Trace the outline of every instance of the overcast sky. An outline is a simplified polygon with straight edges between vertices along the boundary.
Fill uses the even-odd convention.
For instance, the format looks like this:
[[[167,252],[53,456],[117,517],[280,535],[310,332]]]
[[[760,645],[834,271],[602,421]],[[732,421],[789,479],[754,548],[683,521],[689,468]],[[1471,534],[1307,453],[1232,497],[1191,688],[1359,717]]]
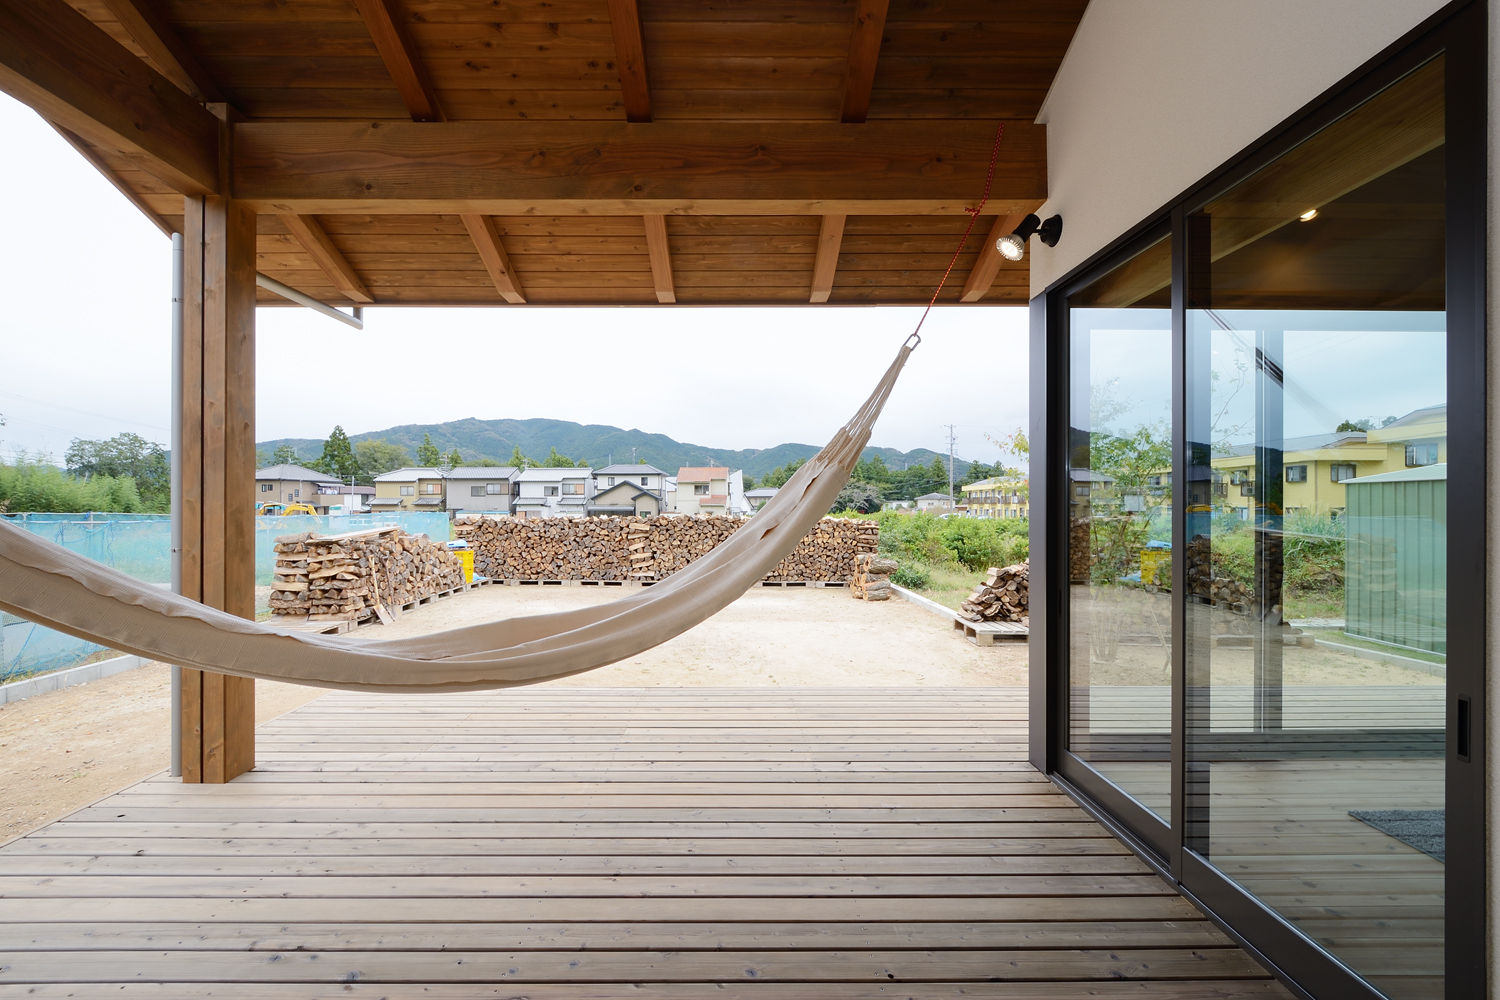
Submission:
[[[363,334],[303,308],[262,308],[257,315],[257,438],[324,437],[336,423],[352,434],[397,425],[464,418],[544,417],[634,427],[713,448],[764,448],[788,441],[821,444],[854,412],[915,323],[920,310],[903,308],[699,309],[676,307],[626,309],[366,309]],[[127,430],[165,444],[169,436],[170,241],[30,110],[0,93],[0,127],[10,154],[0,159],[0,188],[8,192],[0,250],[0,429],[0,455],[46,451],[59,461],[72,437],[102,438]],[[947,424],[955,424],[959,457],[994,462],[1001,454],[987,439],[1023,426],[1027,417],[1026,310],[1014,308],[936,309],[871,441],[878,446],[947,450]]]

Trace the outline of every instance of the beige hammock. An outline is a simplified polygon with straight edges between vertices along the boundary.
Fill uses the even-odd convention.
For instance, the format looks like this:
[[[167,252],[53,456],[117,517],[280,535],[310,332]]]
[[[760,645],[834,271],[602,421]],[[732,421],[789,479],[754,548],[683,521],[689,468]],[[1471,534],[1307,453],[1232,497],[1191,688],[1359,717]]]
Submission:
[[[525,684],[587,671],[632,656],[673,638],[725,608],[775,567],[826,513],[853,470],[901,370],[920,338],[911,336],[861,409],[747,524],[702,558],[638,595],[585,609],[505,620],[401,640],[365,641],[296,634],[242,619],[167,592],[75,554],[0,520],[0,608],[57,630],[143,657],[225,674],[335,688],[388,691],[485,689]]]

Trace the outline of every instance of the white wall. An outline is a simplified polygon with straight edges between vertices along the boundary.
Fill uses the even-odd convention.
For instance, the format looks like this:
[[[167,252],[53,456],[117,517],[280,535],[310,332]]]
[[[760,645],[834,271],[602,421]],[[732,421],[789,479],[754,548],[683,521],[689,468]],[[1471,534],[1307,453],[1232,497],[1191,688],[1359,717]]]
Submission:
[[[1041,216],[1062,213],[1065,225],[1058,247],[1050,249],[1033,239],[1029,245],[1031,291],[1033,296],[1196,182],[1442,7],[1442,0],[1152,0],[1092,0],[1038,118],[1048,126],[1048,200]]]

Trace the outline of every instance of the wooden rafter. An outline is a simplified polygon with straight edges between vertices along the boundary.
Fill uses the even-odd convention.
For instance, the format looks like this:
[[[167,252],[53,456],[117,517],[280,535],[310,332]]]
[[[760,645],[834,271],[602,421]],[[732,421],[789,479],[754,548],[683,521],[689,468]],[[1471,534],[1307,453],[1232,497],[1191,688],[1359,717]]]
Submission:
[[[960,302],[978,302],[988,292],[996,277],[1004,259],[997,249],[997,240],[1015,230],[1027,213],[1021,212],[998,217],[985,238],[978,257],[969,274],[960,296]]]
[[[461,214],[460,218],[475,246],[496,288],[507,303],[522,304],[526,302],[524,292],[504,249],[501,235],[493,219],[485,215]]]
[[[235,124],[233,177],[236,196],[268,211],[308,214],[365,213],[378,203],[383,212],[513,215],[654,214],[959,214],[983,186],[993,144],[993,121],[942,120],[868,123],[856,129],[837,123],[719,123],[710,129],[693,122],[656,122],[648,129],[623,123],[479,122],[446,123],[248,122]],[[1028,209],[1046,196],[1045,129],[1011,121],[997,161],[994,187],[1006,196],[990,200],[986,213],[1005,214]]]
[[[670,252],[665,224],[665,217],[660,214],[648,214],[643,217],[648,251],[657,301],[662,304],[676,303],[676,297],[673,279]]]
[[[424,70],[392,9],[393,0],[354,0],[355,5],[371,36],[378,52],[398,90],[413,120],[419,122],[444,121],[444,115]]]
[[[202,101],[218,102],[223,100],[216,85],[156,6],[154,0],[103,0],[104,4],[159,71],[186,93]]]
[[[61,0],[35,0],[25,3],[0,3],[0,89],[30,105],[46,119],[99,147],[135,154],[141,167],[183,193],[202,194],[219,190],[220,122],[215,116]]]
[[[646,70],[644,48],[637,0],[607,0],[624,105],[628,122],[648,122],[652,120],[651,102]]]
[[[74,150],[99,172],[122,195],[165,235],[170,237],[177,230],[169,223],[132,189],[123,183],[110,167],[79,137],[55,123],[48,122]]]
[[[326,274],[335,286],[347,298],[358,303],[373,303],[374,298],[348,261],[313,217],[282,213],[280,220]]]
[[[845,214],[833,215],[823,215],[821,223],[814,265],[810,299],[810,303],[825,303],[829,300],[837,267],[846,219]]]
[[[846,123],[865,122],[868,113],[877,63],[882,40],[890,0],[858,0],[846,75],[841,120]]]

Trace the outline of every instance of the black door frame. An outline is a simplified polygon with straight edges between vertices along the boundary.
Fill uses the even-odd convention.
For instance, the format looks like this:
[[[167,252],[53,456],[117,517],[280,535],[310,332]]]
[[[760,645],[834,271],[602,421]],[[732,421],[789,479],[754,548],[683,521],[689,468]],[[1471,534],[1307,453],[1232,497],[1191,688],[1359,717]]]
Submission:
[[[1486,720],[1486,345],[1487,13],[1485,0],[1457,0],[1031,300],[1032,484],[1031,547],[1047,557],[1032,561],[1032,602],[1044,612],[1034,618],[1030,657],[1030,760],[1110,828],[1300,994],[1312,998],[1378,999],[1380,995],[1290,925],[1185,847],[1185,611],[1180,596],[1173,599],[1171,707],[1172,809],[1167,824],[1067,749],[1068,350],[1067,297],[1167,233],[1172,236],[1173,536],[1184,537],[1187,451],[1185,289],[1189,275],[1187,221],[1192,209],[1257,170],[1435,54],[1446,53],[1446,209],[1449,453],[1449,522],[1466,528],[1449,534],[1447,725],[1424,750],[1444,754],[1448,862],[1445,894],[1446,1000],[1479,1000],[1487,996],[1487,883],[1479,874],[1487,871]],[[1185,595],[1185,559],[1173,560],[1173,594]]]

